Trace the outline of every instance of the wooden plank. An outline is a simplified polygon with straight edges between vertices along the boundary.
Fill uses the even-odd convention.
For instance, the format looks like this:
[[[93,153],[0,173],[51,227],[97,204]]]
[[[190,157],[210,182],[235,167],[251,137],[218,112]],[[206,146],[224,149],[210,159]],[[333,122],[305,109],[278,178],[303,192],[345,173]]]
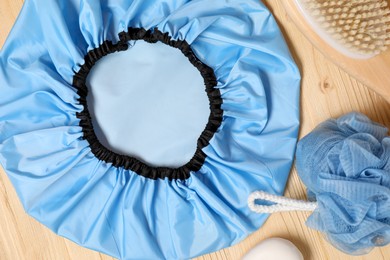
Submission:
[[[288,10],[288,14],[300,30],[307,38],[310,41],[329,59],[349,74],[368,86],[388,101],[390,103],[390,66],[389,68],[390,60],[390,49],[370,59],[366,60],[352,59],[341,54],[331,47],[316,34],[316,33],[305,20],[294,2],[296,0],[289,0],[287,1],[282,1],[286,10]]]
[[[351,111],[359,111],[365,113],[373,119],[390,127],[390,105],[381,97],[349,75],[331,62],[311,44],[290,19],[282,6],[281,1],[269,0],[265,2],[271,9],[280,25],[295,58],[301,70],[303,76],[301,105],[302,116],[301,137],[313,129],[320,122],[330,117],[336,117]],[[10,260],[17,259],[83,259],[87,260],[100,259],[114,259],[102,254],[81,247],[68,240],[58,236],[30,217],[25,213],[9,180],[3,170],[0,170],[0,237],[0,259]],[[295,243],[304,255],[305,259],[323,260],[328,259],[358,260],[369,259],[390,259],[390,246],[374,249],[368,256],[354,257],[343,254],[331,246],[319,232],[307,228],[304,223],[309,213],[301,212],[293,213],[280,213],[272,215],[262,228],[237,245],[199,258],[199,260],[221,259],[238,259],[242,256],[251,248],[264,239],[271,237],[280,237],[288,239]],[[0,47],[3,44],[17,16],[22,4],[22,0],[0,0]],[[295,170],[293,168],[286,190],[286,195],[295,198],[305,198],[305,189]]]

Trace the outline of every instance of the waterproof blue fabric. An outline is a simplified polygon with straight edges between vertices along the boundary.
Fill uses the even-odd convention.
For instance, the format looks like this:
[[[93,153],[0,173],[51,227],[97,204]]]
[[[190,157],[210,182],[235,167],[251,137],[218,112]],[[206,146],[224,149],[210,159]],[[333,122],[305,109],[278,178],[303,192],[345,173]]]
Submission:
[[[298,173],[308,189],[309,197],[318,201],[318,207],[307,220],[307,226],[322,231],[331,243],[343,251],[350,254],[362,254],[366,253],[376,246],[384,246],[390,242],[390,140],[387,128],[372,121],[365,115],[358,113],[351,113],[336,119],[331,119],[321,124],[312,132],[299,142],[296,157],[296,162]]]
[[[107,140],[103,145],[120,154],[130,154],[153,166],[179,167],[192,159],[197,147],[197,140],[207,124],[210,113],[209,101],[203,85],[204,81],[199,72],[179,50],[160,42],[152,44],[141,40],[132,43],[129,50],[115,53],[106,56],[96,63],[88,77],[89,83],[88,106],[92,116],[97,121],[93,123],[96,132],[102,143]],[[151,77],[139,77],[139,75],[154,75]],[[98,133],[100,128],[103,133]],[[177,68],[181,68],[179,74]],[[130,81],[132,87],[128,87]]]
[[[263,4],[256,0],[195,0],[162,0],[158,1],[132,0],[85,1],[79,0],[56,1],[26,0],[21,13],[0,54],[0,161],[13,184],[26,211],[32,216],[58,234],[85,246],[122,259],[185,259],[220,249],[235,244],[262,225],[268,215],[258,216],[247,208],[247,198],[250,193],[259,189],[278,194],[283,192],[295,149],[299,122],[299,93],[300,75],[273,17]],[[94,155],[83,135],[76,113],[82,110],[76,90],[72,85],[73,76],[80,68],[88,51],[97,47],[106,40],[119,41],[118,34],[130,27],[157,28],[175,39],[186,40],[200,60],[212,68],[215,72],[223,101],[223,122],[208,146],[202,150],[208,156],[201,169],[185,180],[149,179],[132,172],[98,160]]]

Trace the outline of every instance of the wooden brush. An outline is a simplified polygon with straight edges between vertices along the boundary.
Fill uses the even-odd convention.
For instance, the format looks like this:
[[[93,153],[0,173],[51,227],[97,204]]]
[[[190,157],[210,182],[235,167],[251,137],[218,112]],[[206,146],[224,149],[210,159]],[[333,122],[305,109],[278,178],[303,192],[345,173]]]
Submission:
[[[390,0],[282,0],[281,2],[292,20],[306,37],[328,58],[351,75],[375,91],[390,102],[390,6]]]
[[[329,44],[340,52],[352,58],[370,58],[386,50],[390,43],[390,11],[387,1],[381,0],[295,0],[300,10],[314,30]]]

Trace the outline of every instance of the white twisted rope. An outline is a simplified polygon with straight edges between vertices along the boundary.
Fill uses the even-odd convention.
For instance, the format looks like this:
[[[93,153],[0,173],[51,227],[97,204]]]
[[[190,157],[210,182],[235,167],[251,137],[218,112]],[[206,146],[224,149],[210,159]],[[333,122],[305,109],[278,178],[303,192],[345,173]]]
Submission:
[[[263,191],[256,191],[251,194],[248,198],[248,205],[251,210],[257,213],[272,213],[288,211],[314,211],[317,206],[317,202],[311,202],[300,200],[293,199],[275,195],[267,193]],[[272,205],[260,205],[255,203],[255,200],[262,200],[270,202],[277,203]]]

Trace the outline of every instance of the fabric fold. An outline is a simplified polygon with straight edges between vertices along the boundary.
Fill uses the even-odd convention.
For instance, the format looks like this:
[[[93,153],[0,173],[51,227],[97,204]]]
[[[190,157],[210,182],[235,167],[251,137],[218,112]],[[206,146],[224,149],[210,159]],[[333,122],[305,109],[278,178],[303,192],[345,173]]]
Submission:
[[[123,259],[186,259],[221,249],[239,242],[262,225],[268,216],[251,213],[247,205],[247,195],[259,189],[278,194],[283,192],[293,158],[299,128],[299,93],[300,75],[274,19],[264,5],[257,0],[198,0],[161,0],[155,1],[133,0],[108,1],[78,0],[58,1],[30,0],[25,2],[21,13],[0,54],[0,162],[12,182],[27,213],[58,234],[86,247]],[[85,135],[92,134],[93,125],[89,125],[90,114],[83,113],[88,93],[83,84],[87,72],[101,55],[108,55],[115,50],[125,51],[125,42],[148,32],[159,32],[157,38],[149,38],[150,44],[161,38],[174,47],[182,46],[182,52],[194,64],[205,64],[198,69],[205,79],[205,88],[210,98],[210,109],[214,111],[198,143],[200,148],[191,169],[162,177],[141,164],[135,170],[104,151],[92,151],[98,146],[98,141],[84,140]],[[140,175],[140,171],[149,171],[151,178]],[[142,28],[146,31],[132,31],[128,28]]]

